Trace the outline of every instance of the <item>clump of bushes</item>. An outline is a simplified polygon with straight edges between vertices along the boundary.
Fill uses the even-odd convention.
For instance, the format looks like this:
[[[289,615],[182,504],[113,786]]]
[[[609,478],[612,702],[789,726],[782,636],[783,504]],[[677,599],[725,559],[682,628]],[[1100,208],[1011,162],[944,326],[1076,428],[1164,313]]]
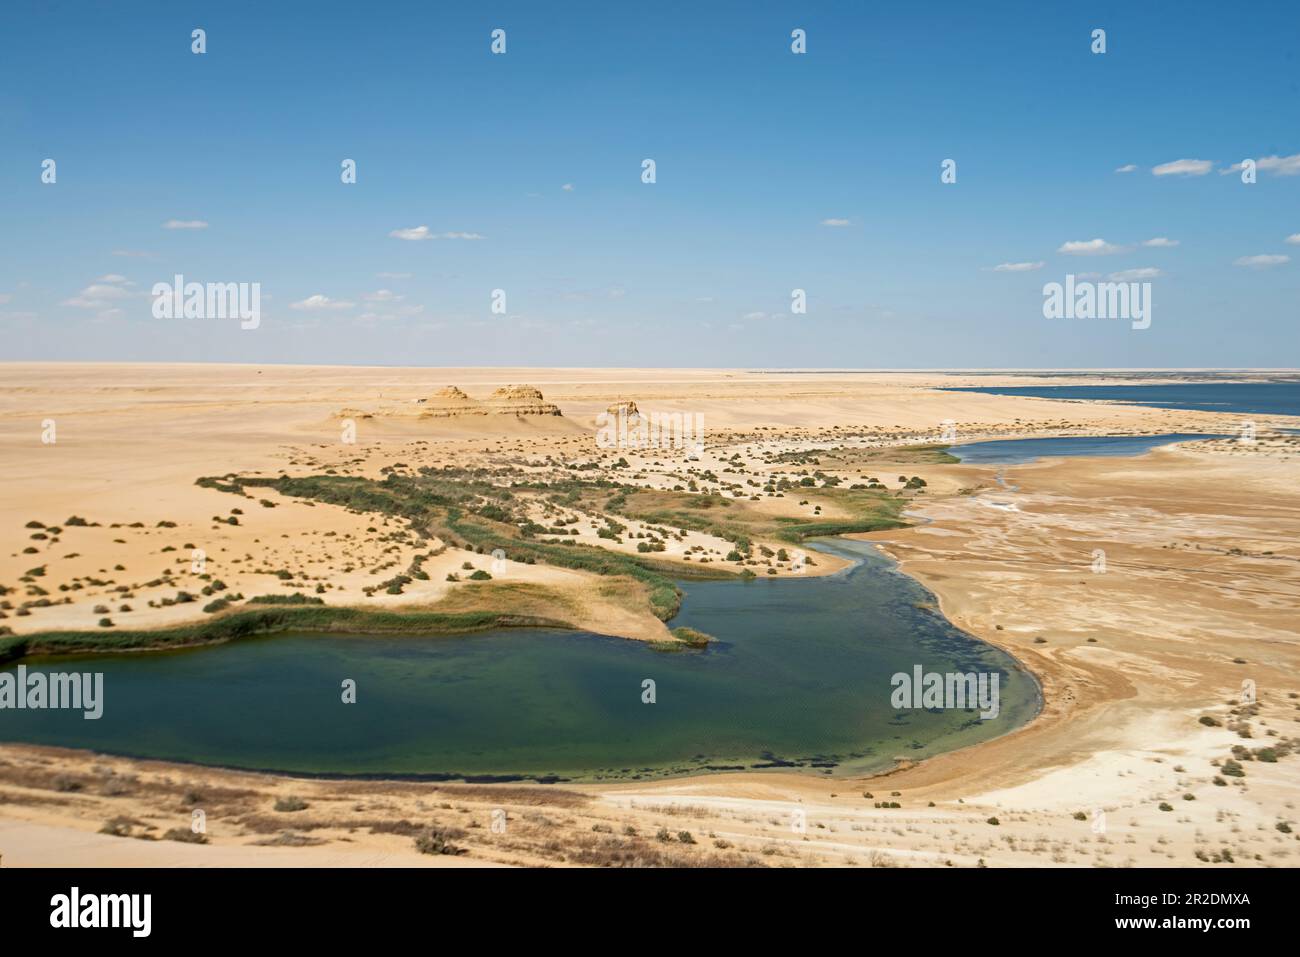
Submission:
[[[464,832],[456,828],[446,828],[438,826],[432,826],[416,836],[414,840],[416,849],[421,853],[435,855],[452,855],[456,856],[466,854],[468,850],[453,843],[454,840],[464,836]]]
[[[163,839],[185,843],[198,844],[208,844],[208,837],[202,833],[198,833],[189,828],[182,828],[179,827],[170,829],[163,834]]]
[[[304,605],[309,604],[324,605],[323,599],[296,592],[288,595],[275,594],[258,596],[248,599],[248,604],[293,605]]]
[[[682,626],[671,629],[671,634],[681,642],[692,647],[705,647],[713,638],[708,634],[686,626]]]

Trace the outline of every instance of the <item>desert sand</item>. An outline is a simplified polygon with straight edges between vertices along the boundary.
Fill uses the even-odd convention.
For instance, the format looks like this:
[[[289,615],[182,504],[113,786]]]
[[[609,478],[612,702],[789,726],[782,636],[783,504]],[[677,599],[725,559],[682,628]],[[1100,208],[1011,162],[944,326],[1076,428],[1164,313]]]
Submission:
[[[941,373],[753,372],[730,370],[396,369],[171,365],[8,364],[0,367],[1,583],[11,589],[36,566],[49,600],[18,613],[24,595],[8,593],[2,625],[18,635],[60,629],[156,628],[204,619],[204,582],[244,596],[306,592],[330,604],[400,609],[479,600],[473,589],[526,586],[532,611],[578,628],[634,639],[670,640],[665,622],[588,571],[494,559],[452,543],[421,540],[398,520],[260,490],[251,501],[194,482],[198,477],[338,474],[382,478],[386,469],[477,467],[528,481],[579,469],[661,491],[683,486],[736,498],[758,512],[833,520],[838,504],[813,488],[777,497],[762,490],[778,476],[799,480],[798,454],[820,455],[819,471],[853,483],[870,476],[905,498],[907,528],[864,533],[932,591],[954,624],[1014,655],[1041,680],[1045,709],[1034,722],[1007,736],[867,779],[790,772],[744,772],[616,785],[513,786],[305,780],[16,745],[0,745],[0,865],[154,865],[726,864],[907,866],[1088,865],[1295,866],[1300,775],[1300,644],[1300,437],[1274,432],[1294,419],[936,391],[945,386],[1052,383],[1034,376]],[[913,462],[896,449],[941,441],[1061,435],[1238,432],[1249,417],[1259,438],[1173,446],[1132,458],[1068,458],[1008,467]],[[646,412],[702,414],[706,449],[604,449],[596,442],[598,415],[626,401]],[[662,536],[661,561],[728,567],[729,542],[699,531],[673,536],[635,522],[614,541],[597,535],[600,516],[572,506],[547,515],[539,502],[536,521],[570,521],[581,542],[627,552]],[[758,552],[782,543],[758,540],[751,570],[776,576],[834,572],[829,558],[807,567]],[[429,552],[421,578],[394,595],[374,586]],[[188,828],[194,809],[206,814],[208,844],[150,839]],[[431,831],[465,853],[419,853],[413,839]],[[466,581],[472,569],[493,575],[491,582]],[[306,807],[275,810],[290,795]],[[923,475],[920,492],[898,479]]]

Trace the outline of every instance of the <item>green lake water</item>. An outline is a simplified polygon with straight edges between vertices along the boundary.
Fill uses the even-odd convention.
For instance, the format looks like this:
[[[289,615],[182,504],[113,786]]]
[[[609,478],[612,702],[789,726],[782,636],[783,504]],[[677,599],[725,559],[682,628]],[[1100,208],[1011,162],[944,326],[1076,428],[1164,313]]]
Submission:
[[[459,778],[631,779],[712,769],[800,766],[831,774],[887,768],[898,757],[917,758],[1001,735],[1031,719],[1041,705],[1037,683],[1008,656],[958,630],[932,609],[932,596],[867,543],[835,539],[816,542],[816,549],[857,560],[849,571],[818,578],[686,583],[684,608],[672,625],[689,625],[720,639],[705,650],[665,653],[634,641],[557,630],[513,629],[450,638],[279,636],[187,651],[25,662],[31,670],[104,672],[104,714],[98,721],[66,711],[0,710],[0,740],[52,744],[137,756],[309,774],[400,775]],[[982,721],[974,710],[894,710],[890,677],[917,665],[929,672],[997,672],[1000,676],[1000,714]],[[341,702],[343,679],[357,681],[357,703]],[[644,679],[655,681],[656,703],[642,703]]]

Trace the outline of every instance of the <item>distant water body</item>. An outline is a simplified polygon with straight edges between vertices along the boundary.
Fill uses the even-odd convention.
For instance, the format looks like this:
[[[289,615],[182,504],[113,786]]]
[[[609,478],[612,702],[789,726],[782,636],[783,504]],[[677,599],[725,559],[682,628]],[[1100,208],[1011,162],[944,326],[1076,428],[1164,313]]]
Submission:
[[[1071,400],[1095,400],[1182,410],[1238,413],[1260,415],[1300,415],[1300,382],[1223,382],[1128,385],[1079,385],[1015,387],[974,387],[947,389],[952,391]]]
[[[1158,435],[1123,436],[1074,436],[1028,439],[996,440],[952,446],[947,450],[964,463],[1009,465],[1030,462],[1040,458],[1071,456],[1099,456],[1112,457],[1140,455],[1154,448],[1178,442],[1223,438],[1229,436],[1195,433],[1170,433]]]

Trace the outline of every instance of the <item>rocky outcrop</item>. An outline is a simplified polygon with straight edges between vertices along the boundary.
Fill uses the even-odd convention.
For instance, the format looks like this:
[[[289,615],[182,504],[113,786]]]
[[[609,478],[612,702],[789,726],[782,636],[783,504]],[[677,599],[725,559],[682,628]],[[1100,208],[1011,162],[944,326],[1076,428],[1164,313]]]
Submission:
[[[448,385],[427,397],[413,400],[403,406],[388,406],[371,409],[345,409],[337,414],[341,417],[390,417],[413,416],[421,418],[447,418],[500,416],[562,416],[561,410],[555,404],[547,402],[539,389],[528,385],[509,385],[497,389],[485,400],[475,400],[455,385]]]
[[[495,414],[501,414],[531,416],[561,416],[560,409],[554,404],[545,401],[542,392],[537,388],[527,385],[508,385],[495,390],[484,404]]]
[[[616,417],[623,417],[630,421],[635,420],[640,418],[640,414],[637,406],[635,400],[620,400],[608,406],[607,413]]]
[[[415,400],[414,404],[419,407],[417,414],[421,417],[452,417],[482,415],[487,415],[488,411],[483,408],[456,385],[449,385],[440,389],[428,397]]]
[[[439,400],[463,402],[467,402],[471,401],[468,395],[456,386],[450,384],[434,394],[433,398]]]

